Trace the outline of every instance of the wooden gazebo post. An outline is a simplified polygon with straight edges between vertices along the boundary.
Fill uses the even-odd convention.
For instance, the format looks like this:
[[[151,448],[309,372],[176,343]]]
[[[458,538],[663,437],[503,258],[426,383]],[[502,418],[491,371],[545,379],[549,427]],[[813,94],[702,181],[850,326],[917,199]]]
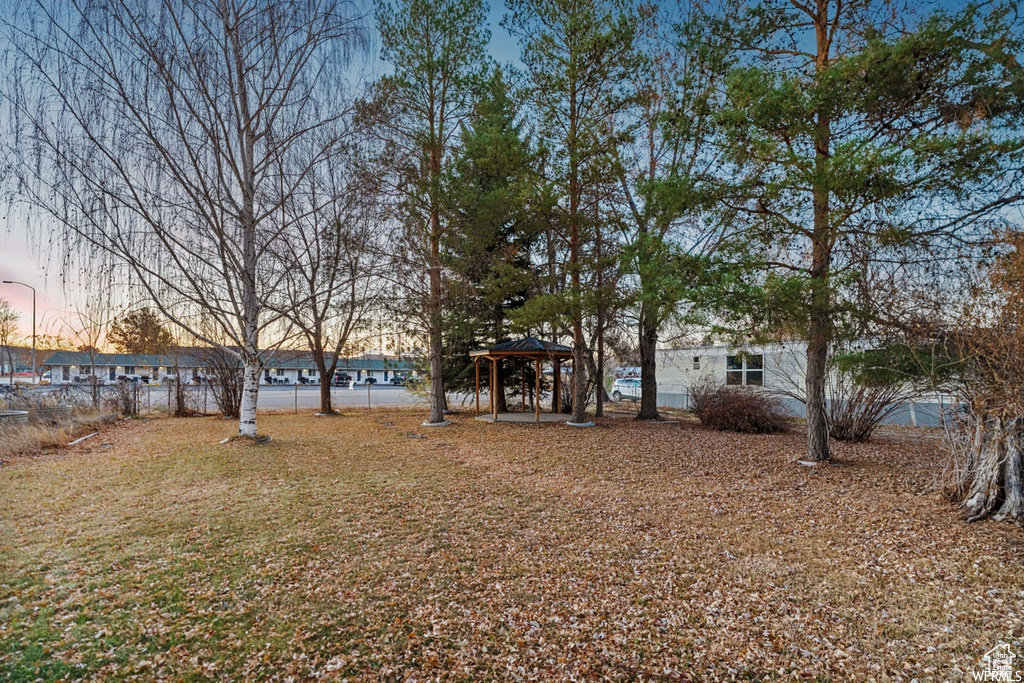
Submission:
[[[519,364],[521,373],[521,400],[522,398],[521,412],[526,412],[526,384],[525,375],[526,363],[520,360]]]
[[[498,371],[498,363],[500,363],[500,357],[496,357],[492,360],[491,367],[491,374],[492,380],[490,388],[492,412],[494,422],[498,422],[498,407],[496,389],[497,391]]]
[[[476,395],[475,393],[476,403],[475,416],[479,416],[480,412],[480,357],[478,356],[474,358],[475,364],[475,379]]]
[[[561,360],[557,358],[554,362],[554,384],[553,411],[555,414],[560,413],[561,373]]]
[[[541,371],[541,362],[538,358],[536,362],[536,382],[535,405],[535,414],[536,422],[540,423],[540,403],[539,398]],[[525,369],[524,371],[524,388],[525,386]],[[524,399],[524,406],[525,404],[525,397]]]

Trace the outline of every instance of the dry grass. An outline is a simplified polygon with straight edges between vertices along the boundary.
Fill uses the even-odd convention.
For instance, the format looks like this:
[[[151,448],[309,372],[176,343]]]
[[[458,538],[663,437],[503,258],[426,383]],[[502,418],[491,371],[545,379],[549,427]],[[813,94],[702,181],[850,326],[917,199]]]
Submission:
[[[73,440],[74,429],[70,426],[24,424],[0,428],[0,463],[6,458],[21,454],[31,454],[55,448]]]
[[[0,463],[17,456],[31,456],[50,453],[83,435],[94,431],[110,420],[92,412],[78,411],[78,415],[71,421],[57,424],[44,422],[6,425],[0,428]]]
[[[267,415],[261,426],[276,438],[271,445],[217,444],[234,426],[214,418],[123,423],[60,455],[14,460],[0,471],[0,679],[280,680],[428,680],[961,680],[996,641],[1022,643],[1021,531],[1004,524],[963,525],[935,490],[936,448],[900,439],[869,445],[836,444],[838,463],[811,469],[792,463],[802,450],[800,435],[743,436],[678,425],[605,421],[596,429],[576,431],[564,426],[488,425],[463,417],[446,429],[420,428],[421,413],[392,411],[334,419]]]

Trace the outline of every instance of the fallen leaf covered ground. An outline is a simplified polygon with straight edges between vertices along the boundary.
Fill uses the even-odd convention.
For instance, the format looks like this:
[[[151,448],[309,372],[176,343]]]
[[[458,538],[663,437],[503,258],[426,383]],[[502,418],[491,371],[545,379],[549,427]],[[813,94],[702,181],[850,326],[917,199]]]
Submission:
[[[214,418],[124,422],[77,446],[49,455],[11,459],[0,470],[0,680],[345,680],[924,681],[969,680],[983,653],[1002,640],[1024,655],[1022,531],[1008,524],[963,524],[935,487],[942,456],[934,439],[892,434],[867,445],[836,444],[836,463],[810,468],[794,463],[803,448],[800,434],[754,436],[719,433],[688,425],[605,420],[589,431],[558,425],[489,425],[463,416],[444,429],[420,427],[421,413],[393,411],[324,418],[276,415],[261,417],[261,429],[275,437],[269,445],[219,441],[233,432],[232,423]]]

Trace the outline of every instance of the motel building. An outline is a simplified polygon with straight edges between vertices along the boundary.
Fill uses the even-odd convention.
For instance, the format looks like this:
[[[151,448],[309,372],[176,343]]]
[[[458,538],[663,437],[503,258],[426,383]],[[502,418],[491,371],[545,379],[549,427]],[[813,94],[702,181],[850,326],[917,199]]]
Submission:
[[[58,385],[91,384],[94,378],[103,384],[126,380],[149,384],[161,384],[179,376],[185,383],[198,384],[205,380],[209,370],[199,353],[184,353],[179,355],[102,353],[92,354],[81,352],[59,351],[49,357],[43,366],[50,372],[50,384]],[[386,384],[396,375],[409,376],[416,374],[413,362],[407,359],[380,357],[340,358],[336,372],[348,374],[358,384],[365,384],[369,378],[375,383]],[[313,360],[307,355],[288,352],[269,357],[261,377],[261,383],[267,385],[319,384],[321,380]]]

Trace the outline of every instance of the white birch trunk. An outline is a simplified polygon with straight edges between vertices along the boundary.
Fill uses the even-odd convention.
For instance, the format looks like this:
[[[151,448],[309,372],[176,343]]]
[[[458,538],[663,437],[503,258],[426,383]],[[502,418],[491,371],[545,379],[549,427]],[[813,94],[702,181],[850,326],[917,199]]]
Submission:
[[[252,358],[245,360],[242,398],[240,410],[239,435],[243,437],[256,438],[257,434],[257,406],[261,365],[257,359]]]

